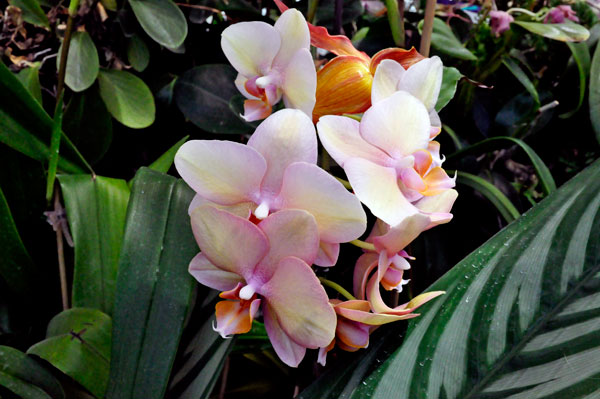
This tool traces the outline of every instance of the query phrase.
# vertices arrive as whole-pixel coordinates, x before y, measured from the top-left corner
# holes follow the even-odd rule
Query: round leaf
[[[146,69],[149,63],[150,55],[148,48],[145,42],[138,36],[134,35],[128,42],[127,52],[127,56],[130,64],[136,71],[141,72]]]
[[[155,116],[155,108],[154,99],[150,90],[144,82],[133,74],[123,71],[102,69],[98,75],[98,79],[100,90],[100,94],[108,110],[114,118],[126,126],[133,128],[143,128],[147,127],[153,123]]]
[[[96,48],[91,38],[87,32],[74,32],[72,36],[67,59],[65,79],[65,84],[72,90],[76,92],[82,91],[90,87],[94,83],[99,72],[99,60]],[[57,63],[57,70],[60,63],[60,56],[62,49],[62,45],[58,52]]]
[[[182,44],[187,34],[187,22],[182,12],[172,0],[128,0],[140,24],[146,33],[154,40],[160,44],[169,48],[176,48]]]

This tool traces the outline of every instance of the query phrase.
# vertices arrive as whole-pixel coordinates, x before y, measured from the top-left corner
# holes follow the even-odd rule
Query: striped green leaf
[[[600,214],[600,160],[592,165],[468,256],[427,290],[445,290],[447,294],[426,305],[420,312],[421,316],[410,322],[402,344],[368,376],[349,386],[350,398],[447,399],[596,398],[600,395]],[[379,362],[384,354],[378,353]]]

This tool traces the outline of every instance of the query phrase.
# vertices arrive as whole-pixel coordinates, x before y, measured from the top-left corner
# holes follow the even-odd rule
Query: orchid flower
[[[577,16],[576,12],[572,9],[570,5],[559,5],[559,6],[552,8],[548,13],[543,23],[563,23],[567,19],[575,22],[579,22],[579,18]]]
[[[244,120],[249,121],[263,119],[271,114],[272,106],[283,98],[286,107],[298,109],[311,116],[315,104],[316,72],[312,57],[309,50],[310,38],[305,19],[299,11],[293,9],[284,12],[273,26],[259,21],[237,23],[225,29],[222,34],[221,46],[226,57],[239,74],[235,82],[238,89],[247,99],[244,104]]]
[[[301,210],[282,210],[269,216],[256,225],[246,219],[209,205],[202,205],[191,212],[192,229],[201,251],[190,263],[189,272],[201,283],[216,290],[225,290],[220,296],[225,300],[218,303],[216,307],[217,325],[215,329],[224,337],[249,331],[254,317],[262,309],[266,330],[276,352],[284,363],[296,368],[304,356],[307,347],[314,349],[328,345],[334,337],[336,322],[335,312],[328,301],[327,294],[310,267],[318,252],[319,236],[315,218],[308,212]]]
[[[368,109],[371,104],[371,88],[373,81],[373,77],[380,62],[386,59],[394,60],[406,68],[425,58],[413,48],[409,50],[397,48],[388,48],[380,51],[371,58],[366,54],[356,49],[349,39],[342,35],[329,35],[325,27],[319,27],[308,23],[311,44],[316,47],[327,50],[338,55],[317,72],[316,103],[313,113],[313,119],[315,123],[322,115],[335,115],[361,113]],[[284,12],[289,9],[279,0],[274,0],[280,11]]]
[[[441,122],[435,108],[441,88],[443,72],[443,64],[439,57],[435,56],[431,58],[424,59],[412,65],[406,69],[400,64],[393,60],[383,60],[376,69],[373,81],[371,96],[371,102],[374,104],[389,97],[397,91],[404,91],[410,93],[421,101],[426,107],[429,114],[432,126],[441,127]]]
[[[510,23],[514,22],[514,18],[506,11],[501,11],[493,10],[489,12],[490,21],[490,25],[492,33],[497,37],[498,37],[504,32],[510,29]]]
[[[429,114],[422,102],[407,92],[400,91],[374,104],[364,115],[360,123],[350,118],[337,116],[326,116],[320,119],[317,127],[322,144],[335,161],[344,169],[357,197],[371,210],[372,214],[392,227],[390,237],[394,236],[395,232],[394,228],[410,217],[421,213],[429,218],[428,223],[446,223],[452,218],[449,210],[456,197],[455,190],[449,191],[455,184],[454,179],[449,177],[441,167],[442,160],[439,156],[439,144],[432,141]]]
[[[269,214],[285,209],[302,209],[313,215],[317,223],[321,244],[315,264],[322,266],[331,266],[336,263],[339,251],[339,244],[358,238],[366,230],[366,215],[358,199],[346,190],[340,182],[316,165],[317,157],[317,141],[315,129],[309,117],[297,110],[286,109],[276,112],[260,124],[246,145],[229,141],[203,140],[189,141],[181,147],[175,157],[175,165],[182,178],[201,197],[194,200],[192,205],[207,201],[230,208],[235,206],[237,215],[247,218],[251,216],[257,220],[264,220]]]

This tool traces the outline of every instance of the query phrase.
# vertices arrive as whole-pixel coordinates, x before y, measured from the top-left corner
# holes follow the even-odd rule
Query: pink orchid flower
[[[258,221],[272,213],[284,209],[304,209],[315,217],[320,235],[320,249],[315,264],[322,266],[331,266],[336,263],[339,252],[339,244],[359,238],[366,229],[366,215],[358,199],[346,190],[340,182],[316,165],[317,157],[317,140],[314,125],[307,115],[298,110],[286,109],[275,113],[260,124],[246,145],[229,141],[203,140],[189,141],[181,147],[175,157],[175,165],[181,176],[200,197],[193,202],[193,206],[204,200],[229,208],[236,207],[236,214],[248,218],[250,210]]]
[[[389,97],[397,91],[404,91],[410,93],[422,102],[429,113],[432,126],[441,127],[441,122],[435,108],[441,88],[443,72],[443,64],[439,57],[436,56],[423,59],[405,69],[401,64],[393,60],[389,59],[381,61],[376,70],[374,76],[371,94],[371,102],[374,104]]]
[[[374,104],[364,115],[360,123],[350,118],[337,116],[326,116],[320,119],[317,127],[322,144],[335,161],[344,169],[357,197],[371,210],[372,214],[392,227],[389,234],[393,236],[395,232],[394,228],[406,219],[417,214],[423,214],[429,218],[429,222],[442,223],[448,222],[453,216],[447,212],[437,212],[436,209],[450,208],[438,202],[453,204],[456,194],[452,191],[440,197],[455,185],[454,179],[449,177],[441,167],[442,160],[439,156],[439,144],[432,141],[429,113],[421,101],[407,92],[399,91],[389,97]]]
[[[494,10],[489,12],[490,21],[490,25],[492,33],[497,37],[498,37],[504,32],[510,29],[510,24],[515,20],[508,12],[504,11],[498,11]]]
[[[244,104],[244,120],[249,121],[263,119],[271,114],[272,106],[283,98],[286,107],[298,109],[311,116],[315,104],[316,80],[316,71],[310,51],[310,36],[306,22],[302,14],[293,8],[282,14],[274,26],[258,21],[237,23],[225,29],[222,34],[221,46],[226,57],[239,74],[235,82],[239,90],[247,99]]]
[[[579,18],[577,16],[576,12],[572,9],[570,5],[559,5],[559,6],[552,8],[548,13],[544,21],[546,23],[550,22],[551,23],[563,23],[567,19],[575,22],[579,22]]]
[[[233,334],[249,332],[254,316],[262,309],[266,330],[276,352],[284,363],[296,367],[304,357],[306,348],[317,348],[328,345],[334,337],[336,317],[325,291],[310,267],[318,252],[319,236],[315,218],[304,210],[282,210],[271,215],[256,225],[246,219],[209,205],[203,205],[191,212],[192,229],[201,251],[190,263],[189,272],[201,283],[213,289],[228,290],[220,295],[226,300],[216,305],[217,325],[215,329],[224,337]]]

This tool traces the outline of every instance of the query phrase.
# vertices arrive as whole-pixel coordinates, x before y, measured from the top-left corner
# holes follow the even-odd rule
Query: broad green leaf
[[[55,367],[79,383],[98,398],[104,398],[109,372],[111,340],[111,320],[109,316],[96,309],[74,308],[62,312],[52,319],[48,326],[46,339],[32,346],[26,353],[38,356],[47,361]]]
[[[68,219],[75,249],[75,259],[72,294],[72,306],[98,309],[109,315],[113,312],[113,305],[119,258],[122,242],[127,207],[129,196],[129,188],[124,180],[88,175],[60,175],[59,180],[63,194]]]
[[[508,143],[517,145],[526,153],[535,169],[545,194],[549,194],[557,188],[554,180],[550,171],[543,161],[532,148],[523,141],[516,138],[505,136],[501,136],[483,140],[473,145],[449,155],[446,159],[450,162],[464,158],[467,155],[478,155],[484,152],[492,151],[501,148],[503,144]]]
[[[188,271],[189,262],[197,254],[198,249],[192,233],[187,210],[193,196],[192,192],[183,181],[147,168],[141,168],[135,177],[128,211],[122,250],[119,263],[119,270],[115,300],[111,374],[107,399],[119,399],[138,398],[143,399],[162,398],[166,389],[191,299],[195,283]]]
[[[50,146],[50,153],[48,165],[46,192],[46,199],[49,203],[52,198],[54,190],[54,184],[56,176],[59,157],[59,151],[62,131],[63,109],[63,94],[62,92],[55,107],[54,120],[53,119],[54,125],[52,131]]]
[[[441,88],[435,108],[437,112],[441,111],[452,99],[456,93],[458,82],[463,76],[458,69],[453,67],[449,67],[443,66],[443,75]]]
[[[65,398],[65,394],[59,382],[52,374],[33,359],[15,348],[4,346],[0,346],[0,374],[4,374],[32,385],[46,393],[47,397],[51,397],[55,399],[61,399]],[[6,386],[0,381],[1,386]]]
[[[43,162],[48,160],[50,152],[49,146],[53,125],[53,121],[40,104],[27,90],[18,79],[4,64],[0,62],[0,103],[0,141],[17,151],[36,160]],[[86,162],[72,143],[63,134],[64,148],[63,154],[58,163],[60,169],[70,173],[83,173],[82,167],[72,161],[76,159],[85,166]]]
[[[539,96],[534,84],[531,81],[527,75],[517,63],[513,60],[511,58],[505,57],[502,62],[522,85],[533,98],[537,108],[539,108],[540,104]]]
[[[1,189],[0,190],[0,254],[0,276],[5,282],[7,287],[13,292],[25,298],[29,295],[34,283],[36,270],[30,256],[25,248],[18,232],[7,202]]]
[[[518,25],[535,34],[541,35],[541,36],[555,40],[566,42],[580,42],[588,39],[590,32],[584,27],[571,21],[558,24],[547,24],[538,22],[516,21],[511,22]]]
[[[421,316],[409,322],[408,330],[401,345],[367,377],[352,387],[352,398],[405,398],[452,399],[497,398],[509,399],[552,398],[594,398],[599,396],[600,356],[600,193],[600,161],[597,161],[468,256],[426,291],[443,290],[447,293],[418,310]]]
[[[405,39],[404,22],[401,18],[399,10],[398,3],[396,0],[385,0],[385,4],[387,9],[387,15],[390,28],[394,42],[397,47],[404,47],[405,43]]]
[[[31,66],[21,70],[17,75],[18,78],[22,84],[29,92],[38,103],[42,104],[42,96],[40,83],[39,78],[39,70],[40,66]]]
[[[93,41],[87,32],[73,32],[68,52],[66,69],[65,74],[65,84],[72,90],[76,92],[80,92],[90,87],[95,81],[99,72],[99,62],[98,53]],[[60,56],[62,48],[62,44],[58,51],[57,64],[57,70],[60,63]]]
[[[204,65],[186,71],[175,83],[174,94],[175,101],[185,117],[202,129],[214,133],[225,133],[240,134],[249,132],[253,129],[232,111],[229,104],[231,98],[239,93],[234,83],[237,73],[233,68],[227,65]]]
[[[36,0],[8,0],[9,4],[13,6],[17,7],[22,10],[22,14],[23,20],[34,25],[50,29],[49,21],[45,13],[40,6],[39,2]]]
[[[569,118],[575,114],[581,107],[585,98],[586,86],[586,82],[590,72],[591,61],[590,54],[587,44],[584,42],[577,43],[567,42],[567,44],[577,65],[579,76],[579,96],[578,103],[575,109],[560,115],[560,118]]]
[[[473,61],[478,58],[466,48],[454,34],[452,30],[445,22],[438,18],[434,19],[431,41],[432,47],[441,53],[460,59]],[[422,31],[423,19],[418,26],[420,32]]]
[[[172,0],[128,0],[131,7],[144,31],[154,40],[165,47],[171,48],[175,48],[181,45],[187,36],[187,22],[184,15],[177,5]]]
[[[150,57],[149,49],[146,44],[138,35],[133,35],[128,41],[127,51],[127,55],[129,62],[134,69],[139,72],[145,70],[149,63]]]
[[[108,150],[112,141],[113,134],[112,119],[99,94],[97,87],[94,86],[82,93],[77,93],[72,96],[64,112],[63,125],[63,130],[89,161],[92,165],[101,160]]]
[[[590,76],[589,103],[589,109],[592,126],[596,134],[597,141],[600,143],[600,45],[596,45],[591,67]]]
[[[516,209],[509,199],[495,186],[486,180],[478,176],[460,171],[458,174],[457,182],[468,186],[479,192],[484,196],[495,206],[507,223],[512,222],[520,216],[520,212]]]
[[[163,154],[155,161],[150,165],[148,167],[153,170],[164,173],[167,173],[173,164],[175,155],[180,147],[186,142],[190,135],[184,137],[176,143],[168,150]]]
[[[108,10],[113,11],[117,11],[118,9],[117,1],[115,0],[100,0],[100,1],[104,7]]]
[[[0,387],[4,388],[16,395],[17,395],[17,398],[28,399],[51,399],[53,398],[41,389],[35,386],[13,376],[0,371]]]
[[[123,71],[102,69],[98,75],[98,79],[100,90],[100,94],[108,110],[114,118],[126,126],[133,128],[144,128],[149,126],[154,122],[155,114],[155,108],[154,99],[150,90],[144,82],[136,76],[128,72]]]

